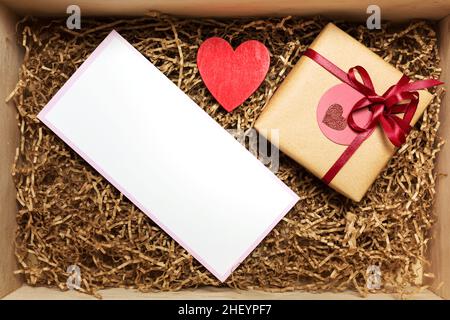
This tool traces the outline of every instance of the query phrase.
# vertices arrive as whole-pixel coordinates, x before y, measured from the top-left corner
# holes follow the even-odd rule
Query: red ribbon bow
[[[361,66],[352,67],[347,73],[327,59],[312,49],[306,49],[304,55],[310,58],[336,77],[356,90],[364,96],[353,106],[347,118],[347,122],[350,128],[359,134],[356,137],[325,175],[322,179],[328,185],[335,176],[364,141],[371,135],[379,124],[387,137],[395,147],[399,147],[405,143],[408,134],[411,128],[410,123],[416,111],[419,100],[419,94],[416,90],[428,88],[442,84],[442,82],[432,79],[410,82],[410,78],[404,75],[400,79],[396,84],[391,86],[383,95],[378,95],[375,91],[372,81],[367,71]],[[354,113],[367,107],[371,114],[369,121],[363,126],[358,125],[354,120]],[[362,82],[357,79],[357,75],[361,78]],[[403,117],[398,116],[403,113]]]

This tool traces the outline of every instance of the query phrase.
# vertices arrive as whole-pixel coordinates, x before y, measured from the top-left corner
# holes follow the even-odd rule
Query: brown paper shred
[[[400,149],[360,203],[354,203],[333,191],[285,156],[281,154],[278,176],[300,196],[299,202],[229,278],[223,285],[49,130],[35,116],[112,29],[117,30],[224,128],[246,130],[250,128],[276,89],[307,47],[328,21],[321,18],[305,19],[292,17],[252,20],[178,19],[154,14],[143,18],[118,20],[108,19],[95,20],[84,18],[82,30],[67,31],[64,20],[47,20],[25,19],[19,24],[20,42],[25,49],[25,59],[20,72],[20,79],[10,97],[17,106],[20,141],[13,170],[19,206],[17,217],[16,255],[19,262],[18,274],[23,274],[28,284],[67,289],[68,266],[77,265],[81,270],[82,283],[80,291],[98,296],[98,290],[111,287],[136,288],[142,291],[176,290],[208,285],[247,289],[260,289],[277,292],[304,290],[312,292],[354,290],[362,295],[379,291],[395,293],[401,296],[424,288],[416,284],[417,266],[430,264],[423,258],[430,238],[430,229],[435,221],[432,211],[436,175],[433,170],[442,142],[437,135],[440,98],[438,94],[410,135],[406,144]],[[224,112],[203,85],[196,66],[196,53],[200,43],[211,36],[223,37],[235,47],[247,39],[261,40],[271,51],[271,67],[263,84],[243,105],[232,113]],[[412,78],[438,77],[440,73],[436,34],[433,24],[423,21],[414,21],[404,26],[383,25],[381,30],[368,30],[362,25],[336,22],[339,26]],[[381,271],[381,289],[369,290],[366,285],[369,266],[378,266]]]

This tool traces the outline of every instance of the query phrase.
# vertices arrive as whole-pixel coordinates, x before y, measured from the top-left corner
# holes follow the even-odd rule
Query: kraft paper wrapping
[[[310,58],[303,56],[295,66],[275,93],[262,113],[255,123],[255,128],[270,141],[270,129],[278,129],[279,138],[277,146],[279,149],[319,178],[322,178],[347,147],[333,142],[326,137],[319,128],[316,116],[317,106],[323,94],[332,87],[342,82]],[[382,94],[401,78],[403,74],[359,42],[330,22],[313,42],[310,47],[329,60],[346,72],[352,67],[360,65],[366,69],[371,77],[377,93]],[[379,126],[373,133],[360,147],[329,184],[332,188],[355,201],[360,201],[379,174],[394,154],[396,149],[385,136],[382,130]],[[432,99],[432,95],[425,90],[421,90],[418,108],[411,124],[416,122]]]

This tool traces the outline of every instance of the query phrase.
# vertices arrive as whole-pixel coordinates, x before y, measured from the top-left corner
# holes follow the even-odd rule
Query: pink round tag
[[[333,87],[324,93],[319,102],[317,109],[317,122],[323,134],[330,140],[338,144],[345,145],[349,145],[358,134],[350,128],[347,123],[347,117],[355,103],[361,99],[363,95],[348,85],[344,83]],[[366,108],[354,113],[354,120],[358,125],[363,126],[370,120],[371,112]]]

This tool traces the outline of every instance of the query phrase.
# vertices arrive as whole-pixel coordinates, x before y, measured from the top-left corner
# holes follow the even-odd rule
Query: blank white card
[[[191,254],[220,280],[224,281],[293,206],[298,200],[298,196],[281,181],[131,45],[114,30],[107,37],[58,92],[37,117],[43,122],[112,184]]]

